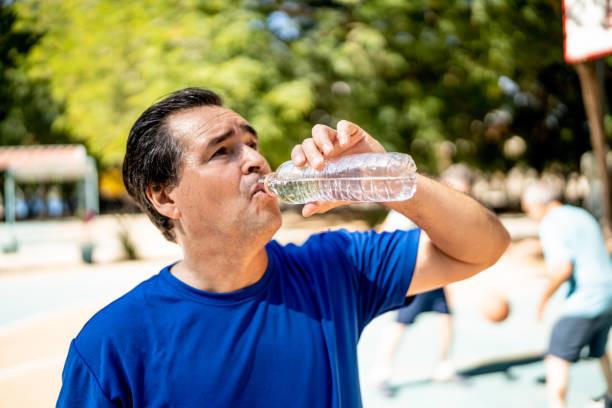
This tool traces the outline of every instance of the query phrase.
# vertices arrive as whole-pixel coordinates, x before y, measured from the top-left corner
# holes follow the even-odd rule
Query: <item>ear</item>
[[[157,185],[148,185],[146,192],[147,197],[157,211],[162,215],[174,220],[179,219],[181,214],[175,203],[173,191],[174,187],[164,187]]]

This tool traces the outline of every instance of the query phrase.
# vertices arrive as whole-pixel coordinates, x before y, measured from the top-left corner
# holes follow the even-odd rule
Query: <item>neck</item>
[[[544,216],[549,213],[552,209],[556,208],[562,205],[560,201],[554,200],[547,204],[544,211]]]
[[[249,286],[259,281],[265,272],[268,262],[268,257],[264,245],[240,245],[233,241],[218,240],[214,243],[207,242],[207,246],[199,241],[198,245],[190,244],[183,244],[184,259],[172,267],[171,273],[181,281],[197,289],[220,293],[238,290]]]

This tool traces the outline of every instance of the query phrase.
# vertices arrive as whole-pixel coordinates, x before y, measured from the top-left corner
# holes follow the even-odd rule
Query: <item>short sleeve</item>
[[[67,407],[81,407],[85,408],[92,407],[115,407],[103,392],[97,380],[84,361],[79,353],[73,340],[71,344],[62,375],[62,386],[56,406],[60,408]]]
[[[376,316],[404,305],[407,292],[413,276],[417,256],[420,233],[420,228],[407,231],[400,230],[392,232],[377,233],[373,231],[349,233],[343,232],[349,236],[349,244],[346,252],[349,262],[357,273],[358,309],[359,326],[361,330]]]
[[[548,268],[552,268],[566,262],[572,262],[573,256],[569,247],[563,240],[564,235],[559,229],[561,226],[554,225],[550,223],[543,223],[540,232],[540,239],[545,260]]]

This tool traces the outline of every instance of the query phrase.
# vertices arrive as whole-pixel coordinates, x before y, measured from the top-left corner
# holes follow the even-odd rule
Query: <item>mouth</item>
[[[251,197],[253,197],[259,193],[262,193],[267,195],[267,193],[262,182],[257,182],[252,186],[251,191]]]

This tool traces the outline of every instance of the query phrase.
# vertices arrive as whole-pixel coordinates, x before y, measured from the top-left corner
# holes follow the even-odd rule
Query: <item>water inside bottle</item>
[[[283,163],[276,172],[264,177],[260,178],[259,182],[263,183],[267,192],[278,197],[284,202],[292,204],[299,204],[316,201],[380,202],[405,200],[410,198],[414,195],[416,178],[414,161],[407,155],[396,153],[387,153],[383,154],[363,154],[344,157],[335,162],[330,162],[323,170],[317,171],[310,168],[299,168],[290,162]]]

